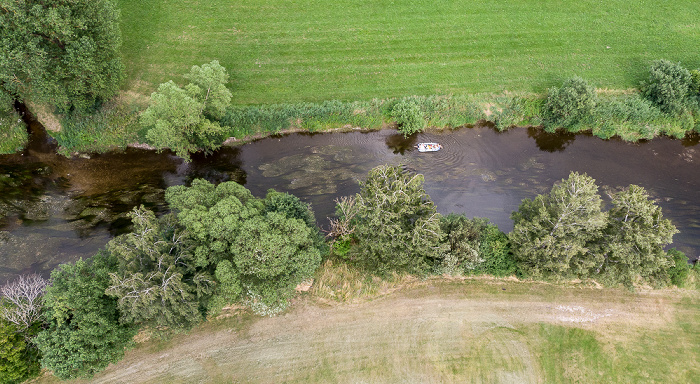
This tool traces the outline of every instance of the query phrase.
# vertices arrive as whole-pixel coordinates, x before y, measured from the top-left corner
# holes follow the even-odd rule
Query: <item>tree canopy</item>
[[[105,291],[110,285],[110,273],[116,270],[116,260],[105,252],[100,252],[88,261],[80,260],[73,264],[64,264],[51,272],[51,285],[47,288],[45,298],[45,310],[46,328],[35,337],[35,342],[41,352],[41,365],[51,370],[58,377],[62,379],[81,377],[88,377],[105,368],[109,363],[117,361],[123,356],[125,347],[130,344],[135,329],[120,324],[116,300],[106,295]]]
[[[3,0],[0,4],[0,44],[3,48],[0,53],[0,91],[9,94],[16,99],[47,103],[64,110],[72,107],[81,110],[93,106],[96,101],[109,98],[114,95],[124,77],[124,70],[119,54],[121,35],[119,28],[119,13],[114,0],[55,0],[51,1],[29,0]]]
[[[602,200],[592,177],[572,172],[568,178],[555,185],[548,195],[539,195],[534,200],[524,199],[517,212],[513,212],[514,229],[509,235],[514,253],[521,271],[533,277],[550,276],[598,278],[605,282],[631,284],[639,277],[648,282],[667,282],[669,269],[674,265],[671,255],[664,251],[664,247],[672,242],[672,237],[678,231],[669,220],[663,218],[660,207],[653,202],[644,188],[632,184],[618,193],[611,193],[612,207],[607,213],[602,210]]]
[[[118,260],[118,271],[110,274],[111,283],[106,293],[117,298],[123,321],[131,323],[167,327],[178,329],[188,328],[203,319],[199,307],[213,291],[215,284],[213,277],[205,270],[197,268],[185,235],[177,224],[173,215],[167,215],[158,220],[153,212],[140,207],[131,212],[130,216],[134,224],[134,231],[118,237],[109,242],[107,248]]]
[[[189,74],[185,76],[191,82],[183,88],[178,87],[175,83],[171,81],[161,84],[156,92],[151,95],[151,104],[141,116],[140,124],[148,130],[146,136],[157,148],[170,148],[179,156],[189,161],[189,154],[202,150],[209,151],[218,148],[224,131],[216,120],[221,118],[231,98],[231,94],[225,85],[228,80],[228,76],[225,69],[216,61],[200,66],[193,66]]]
[[[321,259],[318,231],[313,214],[308,206],[292,195],[270,191],[264,199],[255,198],[246,188],[235,182],[225,182],[215,186],[204,180],[196,179],[190,187],[176,186],[169,188],[166,193],[166,199],[177,216],[178,222],[188,234],[188,238],[194,248],[195,262],[198,267],[213,269],[218,285],[210,307],[215,309],[225,303],[244,298],[258,313],[273,314],[284,308],[295,286],[313,274]]]
[[[441,242],[443,235],[440,226],[440,217],[430,197],[423,188],[423,176],[419,174],[410,174],[398,166],[386,166],[375,167],[369,173],[366,181],[361,184],[361,191],[356,197],[357,212],[354,219],[355,225],[354,235],[358,241],[355,257],[362,263],[373,269],[383,272],[394,270],[402,270],[416,272],[425,272],[438,260],[444,257],[445,246]]]
[[[569,177],[553,187],[549,195],[539,195],[533,200],[526,199],[522,201],[518,211],[512,213],[514,228],[510,235],[513,249],[522,269],[529,275],[538,276],[550,274],[563,275],[585,275],[593,267],[600,263],[590,249],[589,244],[599,237],[607,224],[607,216],[602,210],[602,203],[595,180],[588,176],[572,172]]]

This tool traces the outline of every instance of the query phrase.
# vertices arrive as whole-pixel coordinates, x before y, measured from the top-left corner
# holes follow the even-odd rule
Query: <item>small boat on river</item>
[[[430,143],[420,143],[415,146],[418,150],[420,152],[433,152],[441,150],[443,146],[437,143],[433,143],[429,142]]]

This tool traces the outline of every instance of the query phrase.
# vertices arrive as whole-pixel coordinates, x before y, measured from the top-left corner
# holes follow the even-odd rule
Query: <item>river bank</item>
[[[226,130],[220,139],[220,145],[239,145],[269,136],[300,132],[314,133],[323,132],[343,132],[355,130],[373,131],[398,126],[396,118],[392,114],[392,109],[398,102],[409,101],[419,106],[425,128],[432,131],[451,130],[480,123],[491,123],[500,131],[522,126],[542,126],[545,95],[504,93],[497,94],[413,96],[408,97],[347,102],[335,100],[318,103],[276,104],[253,106],[230,106],[218,123]],[[75,116],[45,114],[36,116],[43,125],[48,118],[55,129],[47,131],[58,143],[58,152],[66,156],[74,156],[83,153],[103,153],[128,147],[150,148],[144,128],[138,123],[138,115],[148,106],[148,99],[141,95],[123,93],[94,114]],[[598,102],[590,118],[567,130],[562,128],[557,132],[589,133],[602,139],[618,137],[623,140],[633,142],[667,136],[679,139],[692,138],[700,125],[696,125],[693,115],[687,113],[675,116],[663,113],[641,97],[636,90],[598,90]]]

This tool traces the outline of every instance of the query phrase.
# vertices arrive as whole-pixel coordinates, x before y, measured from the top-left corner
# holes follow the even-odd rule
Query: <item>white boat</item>
[[[430,143],[420,143],[415,146],[418,150],[420,152],[433,152],[441,150],[443,146],[437,143],[432,143],[428,142]]]

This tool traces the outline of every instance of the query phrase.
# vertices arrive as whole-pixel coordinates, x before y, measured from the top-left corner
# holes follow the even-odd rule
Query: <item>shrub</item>
[[[12,101],[7,95],[0,91],[0,154],[10,154],[21,150],[28,143],[28,134],[26,126],[19,115],[12,107]]]
[[[510,244],[506,234],[499,230],[497,226],[493,224],[488,224],[482,231],[480,237],[480,244],[479,251],[480,257],[483,261],[479,267],[479,270],[487,274],[498,276],[508,276],[516,273],[516,265],[515,260],[510,249]]]
[[[641,86],[642,93],[648,99],[661,108],[665,113],[676,114],[682,111],[686,106],[692,85],[692,77],[689,71],[683,67],[678,63],[675,64],[666,60],[657,60],[651,66],[648,80],[644,81]]]
[[[34,349],[30,347],[14,325],[0,318],[0,384],[10,384],[19,383],[37,374],[39,371],[38,355]]]
[[[684,253],[673,248],[667,251],[668,256],[673,260],[673,264],[669,270],[670,279],[672,284],[678,287],[683,287],[689,274],[691,267],[688,263],[688,259]]]
[[[424,130],[426,124],[423,111],[419,102],[415,97],[413,98],[404,98],[394,105],[391,111],[391,116],[399,126],[399,131],[403,133],[405,137]]]
[[[105,291],[109,285],[109,274],[116,270],[117,260],[103,251],[86,261],[80,260],[73,264],[64,264],[51,272],[51,284],[47,289],[45,297],[45,316],[47,323],[46,328],[35,337],[35,342],[42,354],[41,363],[43,367],[51,369],[56,376],[62,379],[90,376],[123,357],[125,348],[130,344],[135,329],[119,324],[118,317],[117,300],[106,295]]]
[[[481,234],[488,224],[488,219],[480,218],[469,219],[464,215],[450,214],[446,216],[440,216],[440,228],[445,235],[443,242],[445,242],[447,246],[446,258],[442,262],[438,269],[439,273],[455,274],[460,272],[467,273],[471,273],[479,269],[483,260],[479,252]]]
[[[543,120],[545,127],[551,130],[561,126],[572,130],[575,126],[591,116],[596,103],[596,96],[595,89],[580,77],[573,77],[563,83],[561,88],[554,87],[549,89],[547,98],[543,110]]]
[[[695,69],[690,71],[691,77],[691,85],[689,91],[690,95],[692,95],[700,97],[700,69]]]

